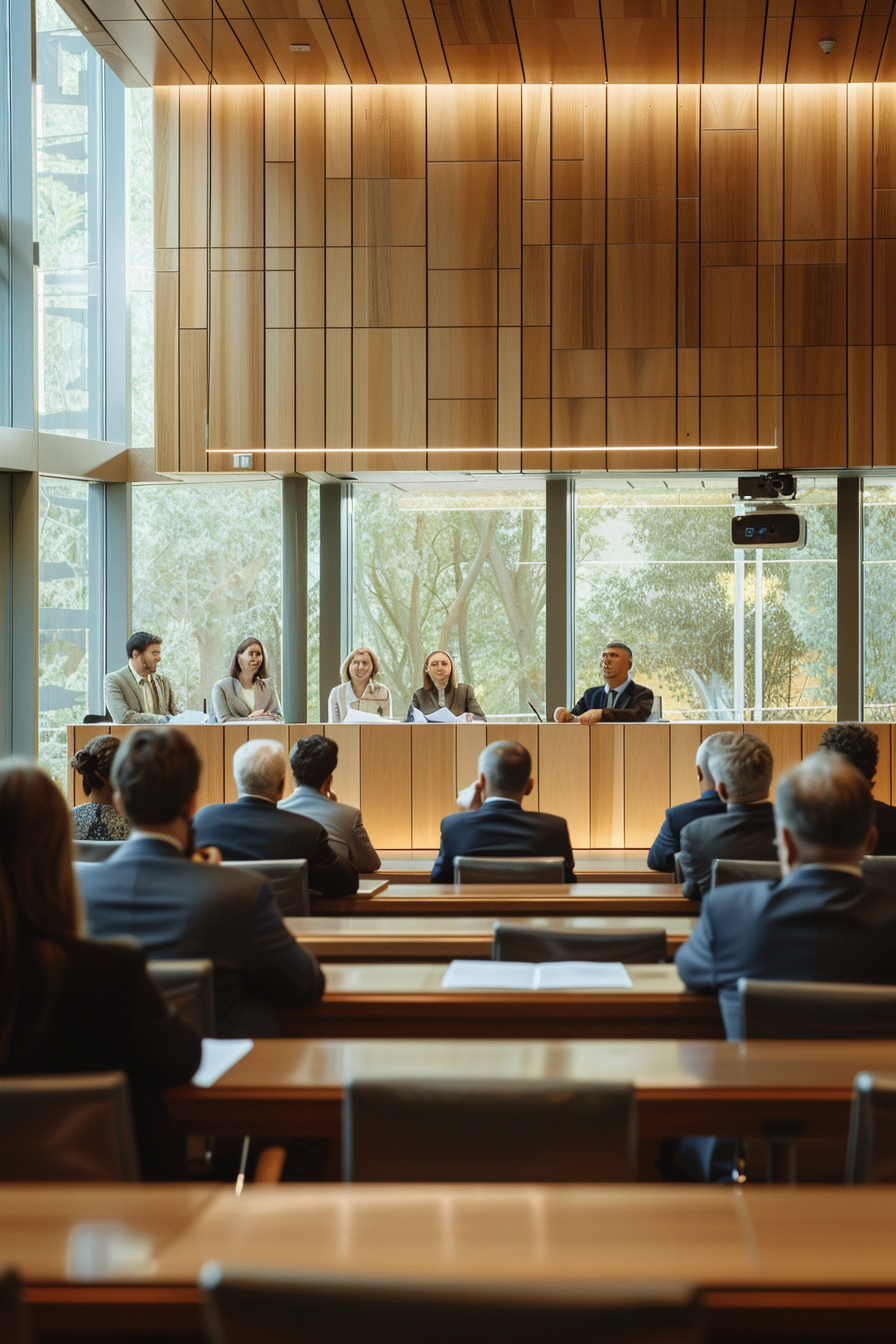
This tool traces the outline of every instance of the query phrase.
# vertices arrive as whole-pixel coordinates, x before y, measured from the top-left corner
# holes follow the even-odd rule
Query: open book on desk
[[[441,989],[480,989],[544,991],[631,988],[632,982],[623,964],[618,962],[565,961],[540,963],[478,960],[453,960],[444,974]]]

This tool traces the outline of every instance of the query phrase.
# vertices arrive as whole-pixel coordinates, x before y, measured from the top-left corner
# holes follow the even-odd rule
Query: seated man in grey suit
[[[455,856],[475,855],[483,857],[563,857],[565,861],[565,881],[575,883],[574,860],[567,824],[564,818],[550,814],[523,810],[522,799],[532,792],[531,757],[526,747],[514,741],[496,741],[486,747],[479,757],[479,773],[468,810],[443,818],[441,825],[441,846],[429,880],[434,883],[453,882],[453,863]]]
[[[291,751],[289,759],[296,787],[290,795],[279,803],[280,809],[312,819],[325,827],[332,847],[349,861],[357,872],[372,873],[381,867],[381,859],[370,840],[359,809],[338,801],[332,787],[338,756],[338,746],[334,740],[317,733],[297,740]]]
[[[687,824],[681,832],[680,860],[685,880],[682,894],[692,899],[700,899],[711,887],[713,860],[717,858],[766,860],[776,861],[774,810],[768,797],[773,771],[773,759],[767,743],[752,734],[732,734],[732,742],[712,757],[717,791],[726,808],[723,814],[699,818]]]
[[[865,878],[859,865],[863,856],[874,849],[873,800],[868,782],[843,756],[823,750],[808,757],[780,781],[774,805],[782,878],[728,885],[711,890],[704,901],[695,931],[676,954],[676,965],[687,987],[696,991],[718,992],[728,1039],[738,1039],[740,1030],[737,982],[740,977],[755,979],[882,984],[896,984],[896,906],[892,891]]]
[[[820,748],[838,752],[847,758],[865,777],[873,788],[878,765],[879,747],[877,735],[863,724],[846,722],[832,725],[826,729],[820,740]],[[875,799],[875,826],[877,833],[876,845],[872,852],[876,855],[896,856],[896,807]]]
[[[149,724],[164,723],[178,712],[169,681],[157,671],[161,656],[161,637],[139,630],[130,636],[126,646],[128,662],[124,668],[106,675],[104,682],[104,696],[107,709],[116,724]]]
[[[214,966],[217,1035],[224,1037],[262,1037],[279,1035],[277,1009],[295,1009],[319,1000],[325,986],[318,962],[291,937],[274,905],[271,888],[261,875],[221,867],[218,862],[189,862],[193,846],[192,819],[195,812],[201,765],[191,741],[176,728],[138,730],[129,736],[115,757],[112,774],[116,803],[131,823],[130,837],[106,862],[76,865],[91,937],[131,936],[143,945],[151,959],[210,959]]]
[[[680,851],[680,836],[684,826],[701,817],[716,815],[725,812],[726,808],[717,791],[713,774],[712,755],[730,743],[736,735],[724,732],[710,735],[700,743],[696,755],[695,767],[698,782],[701,786],[700,798],[681,803],[667,809],[664,821],[647,857],[647,866],[654,871],[673,872],[675,855]]]
[[[354,894],[358,888],[358,875],[349,863],[330,846],[326,830],[316,820],[278,809],[286,777],[286,755],[281,743],[271,739],[254,739],[242,744],[233,755],[233,771],[239,795],[234,803],[208,805],[195,814],[194,825],[196,843],[201,846],[211,845],[219,849],[224,860],[307,859],[309,888],[324,896],[336,898]]]

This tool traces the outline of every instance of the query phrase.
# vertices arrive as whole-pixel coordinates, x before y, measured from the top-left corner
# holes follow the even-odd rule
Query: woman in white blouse
[[[239,644],[232,659],[229,676],[215,683],[212,692],[212,711],[209,721],[229,722],[245,718],[268,720],[282,720],[282,713],[276,690],[267,675],[266,656],[261,640],[250,636]]]
[[[375,679],[380,670],[380,663],[372,649],[362,646],[353,650],[345,659],[340,669],[342,682],[331,690],[328,700],[328,716],[331,723],[343,721],[350,710],[392,718],[391,692],[386,687]]]

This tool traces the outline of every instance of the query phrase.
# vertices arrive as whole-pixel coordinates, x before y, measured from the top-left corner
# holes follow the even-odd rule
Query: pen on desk
[[[250,1141],[251,1136],[246,1135],[243,1141],[241,1157],[239,1170],[235,1185],[235,1196],[241,1195],[244,1184],[248,1158]]]

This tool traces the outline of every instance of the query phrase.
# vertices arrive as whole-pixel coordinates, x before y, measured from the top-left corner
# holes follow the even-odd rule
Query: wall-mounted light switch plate
[[[252,469],[252,453],[233,454],[233,465],[234,469]]]

